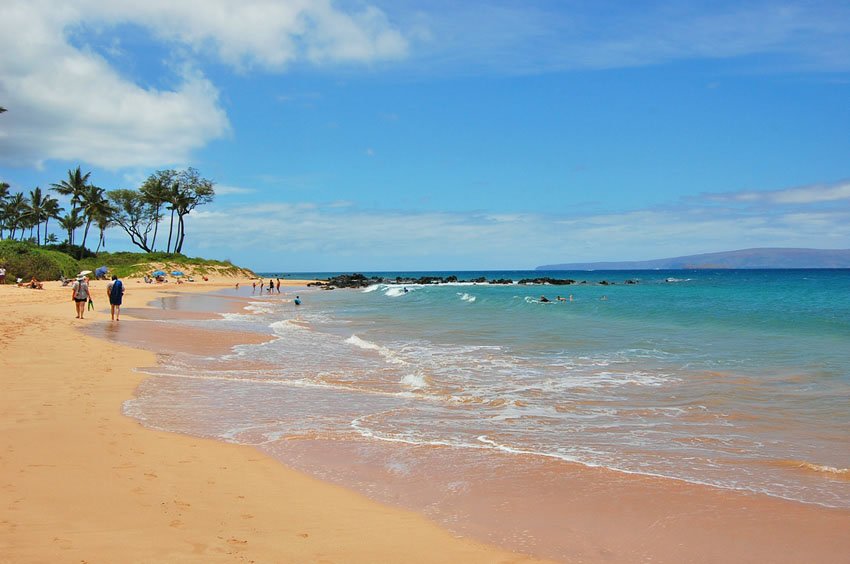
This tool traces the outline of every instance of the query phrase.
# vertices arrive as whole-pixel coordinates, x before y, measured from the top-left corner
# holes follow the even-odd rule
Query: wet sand
[[[147,330],[131,327],[146,322],[133,319],[128,312],[176,289],[128,283],[121,322],[110,322],[108,308],[96,296],[105,292],[105,280],[91,283],[99,307],[83,320],[75,320],[69,289],[49,281],[42,292],[7,285],[0,288],[5,318],[0,335],[0,501],[0,562],[527,562],[528,557],[456,537],[418,514],[377,503],[349,490],[319,481],[282,465],[255,449],[147,429],[121,414],[121,407],[144,377],[133,368],[152,365],[157,358],[151,351],[131,348],[78,331],[82,326],[105,336],[123,332],[144,343]],[[174,350],[189,347],[217,352],[246,336],[222,337],[209,345],[203,332],[183,330],[178,337],[162,330],[146,345],[157,352],[164,341]],[[176,291],[189,293],[233,286],[231,279],[178,287]]]
[[[262,446],[264,451],[286,464],[327,481],[362,492],[379,501],[423,513],[455,532],[516,551],[567,562],[850,562],[850,512],[657,477],[621,473],[541,457],[358,440],[340,441],[307,436],[291,438]],[[192,354],[215,354],[206,345],[192,345],[210,340],[202,334],[179,342]],[[174,346],[175,342],[162,332],[154,349]],[[232,333],[233,339],[220,342],[220,352],[242,337]],[[179,310],[168,314],[179,317]],[[183,312],[193,310],[183,305]]]

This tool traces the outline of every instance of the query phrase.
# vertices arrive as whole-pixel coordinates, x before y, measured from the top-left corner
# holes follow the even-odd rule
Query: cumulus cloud
[[[228,134],[230,126],[215,86],[189,59],[168,70],[174,77],[172,88],[155,88],[139,84],[117,70],[106,57],[85,44],[86,31],[127,24],[139,26],[171,49],[194,53],[197,58],[212,57],[243,71],[254,67],[277,72],[298,59],[313,64],[362,62],[403,57],[408,46],[400,33],[392,29],[383,12],[368,6],[347,13],[336,9],[329,0],[204,0],[128,2],[89,0],[59,3],[46,0],[7,0],[0,5],[0,103],[9,110],[0,124],[0,161],[16,166],[39,165],[49,159],[77,160],[109,168],[186,162],[191,151]],[[120,52],[120,47],[112,45],[105,51]]]

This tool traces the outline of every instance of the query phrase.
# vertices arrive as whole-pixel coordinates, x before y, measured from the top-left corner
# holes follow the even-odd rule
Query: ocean
[[[481,464],[535,464],[543,459],[659,477],[840,508],[850,508],[850,270],[681,270],[667,271],[380,273],[387,276],[455,275],[462,279],[554,277],[576,279],[575,285],[380,284],[361,289],[282,288],[283,294],[252,294],[251,286],[220,291],[221,295],[244,297],[244,309],[213,321],[173,320],[164,323],[272,335],[264,344],[240,345],[223,356],[177,354],[144,371],[150,375],[124,410],[150,427],[256,446],[288,464],[387,501],[418,508],[448,524],[465,518],[446,499],[462,492],[470,477],[496,471]],[[397,491],[427,480],[433,492],[425,497]],[[346,463],[328,463],[327,450],[345,453]],[[182,295],[162,307],[185,308]],[[324,273],[289,274],[290,278],[327,277]],[[310,451],[309,444],[322,445],[325,454]]]

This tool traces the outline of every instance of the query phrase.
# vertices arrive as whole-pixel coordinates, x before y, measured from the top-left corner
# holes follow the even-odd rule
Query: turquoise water
[[[661,476],[838,507],[850,506],[850,270],[712,271],[415,273],[513,279],[548,276],[586,282],[568,286],[457,284],[427,286],[383,284],[360,290],[297,290],[304,305],[293,306],[294,289],[279,295],[251,294],[251,288],[242,288],[240,294],[253,299],[247,310],[216,322],[221,328],[270,333],[278,338],[266,344],[240,346],[223,359],[177,358],[155,370],[126,410],[150,425],[255,445],[269,445],[296,437],[444,446],[458,450],[487,449],[529,457],[547,457],[623,471]],[[190,404],[193,418],[176,416]],[[290,277],[317,277],[315,272]]]

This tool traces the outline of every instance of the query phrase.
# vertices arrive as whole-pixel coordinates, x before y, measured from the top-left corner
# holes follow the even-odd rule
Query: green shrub
[[[0,242],[0,264],[4,265],[7,271],[6,281],[11,284],[18,278],[28,280],[34,277],[40,280],[55,280],[63,276],[70,277],[79,272],[79,264],[75,259],[61,252],[40,248],[31,243],[5,240]]]

